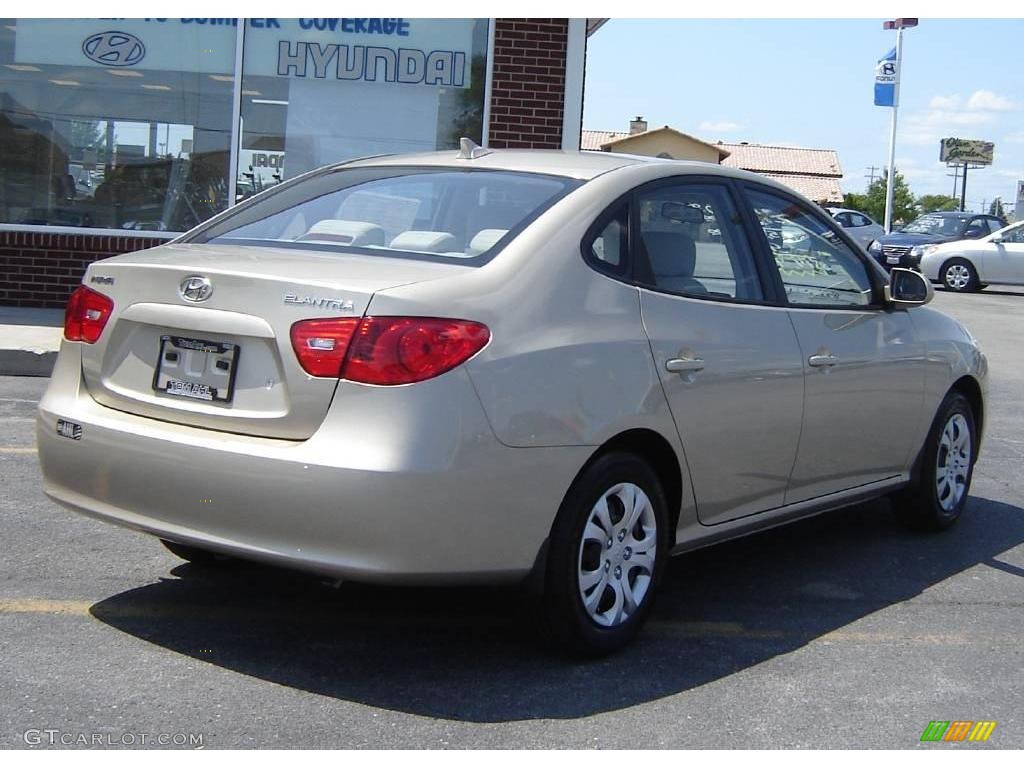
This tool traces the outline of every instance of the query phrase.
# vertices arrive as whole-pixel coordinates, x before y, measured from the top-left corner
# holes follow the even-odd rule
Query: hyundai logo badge
[[[132,34],[118,31],[107,31],[94,34],[86,38],[82,45],[82,52],[87,58],[101,65],[119,67],[133,66],[144,58],[146,50],[141,40]]]
[[[209,279],[205,277],[197,275],[193,275],[183,279],[179,286],[179,293],[182,298],[193,303],[198,303],[206,300],[213,294],[213,286]]]

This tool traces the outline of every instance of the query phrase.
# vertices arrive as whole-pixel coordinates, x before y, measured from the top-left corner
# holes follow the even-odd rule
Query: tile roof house
[[[775,180],[820,204],[839,204],[843,197],[841,186],[842,172],[837,153],[833,150],[755,144],[746,142],[736,143],[719,142],[711,144],[666,126],[648,131],[645,122],[639,117],[631,122],[631,131],[609,131],[583,130],[581,134],[581,150],[611,151],[635,154],[717,162],[724,166],[748,170]]]
[[[729,156],[722,162],[723,166],[738,168],[758,173],[788,186],[808,198],[819,203],[842,203],[843,195],[840,183],[843,176],[837,152],[833,150],[740,143],[718,142],[717,146],[729,152]]]

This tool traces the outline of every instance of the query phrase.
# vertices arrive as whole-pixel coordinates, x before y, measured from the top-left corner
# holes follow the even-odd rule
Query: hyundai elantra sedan
[[[918,270],[932,281],[940,283],[950,290],[958,292],[971,292],[980,290],[989,284],[1024,285],[1024,222],[1017,222],[978,240],[966,240],[925,247]]]
[[[891,496],[897,512],[920,528],[947,529],[963,513],[985,414],[986,359],[968,330],[927,306],[932,286],[919,274],[897,268],[888,277],[825,212],[769,179],[719,166],[593,153],[483,150],[465,141],[461,151],[374,158],[319,169],[246,201],[166,245],[95,262],[69,301],[60,355],[38,413],[38,444],[46,494],[74,510],[159,537],[174,553],[198,563],[225,556],[268,562],[359,581],[419,584],[520,582],[539,593],[543,623],[552,638],[576,652],[600,655],[626,644],[648,616],[669,556],[873,497]]]

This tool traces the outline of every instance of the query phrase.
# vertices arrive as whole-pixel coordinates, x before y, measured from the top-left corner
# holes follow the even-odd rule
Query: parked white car
[[[947,289],[960,292],[978,291],[991,283],[1024,285],[1024,221],[1014,223],[978,240],[963,240],[924,247],[919,270],[933,282],[942,283]]]
[[[868,216],[855,210],[838,208],[829,208],[828,211],[833,217],[856,242],[865,248],[874,240],[885,234],[884,228]]]

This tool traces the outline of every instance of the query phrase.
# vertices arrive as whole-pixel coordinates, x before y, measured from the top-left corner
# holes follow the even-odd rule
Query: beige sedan
[[[165,246],[94,262],[69,302],[63,344],[38,416],[38,441],[46,494],[71,509],[160,537],[173,552],[198,563],[225,556],[264,561],[355,580],[400,583],[524,582],[537,591],[542,622],[555,640],[581,653],[604,654],[625,645],[646,619],[669,556],[872,497],[891,495],[900,514],[918,527],[947,528],[963,513],[985,415],[986,360],[967,329],[927,306],[932,287],[918,274],[898,269],[888,278],[825,212],[780,185],[751,174],[710,165],[591,153],[483,150],[465,141],[462,151],[368,159],[320,169],[240,204]]]

